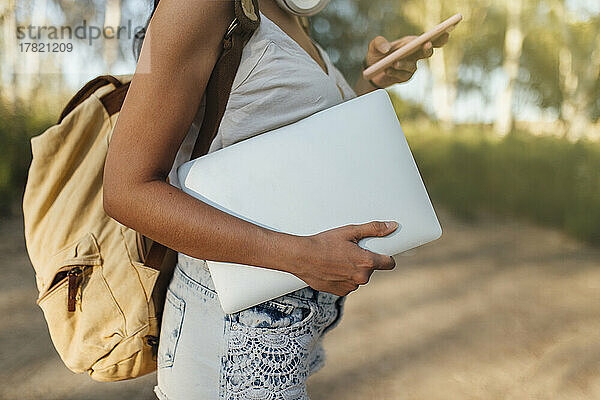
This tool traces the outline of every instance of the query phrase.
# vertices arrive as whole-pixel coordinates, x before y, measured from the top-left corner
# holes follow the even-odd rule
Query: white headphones
[[[313,16],[319,12],[328,4],[330,0],[276,0],[279,6],[286,11],[292,14],[299,16]]]

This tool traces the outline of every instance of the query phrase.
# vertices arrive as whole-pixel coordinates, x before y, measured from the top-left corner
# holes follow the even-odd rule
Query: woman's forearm
[[[159,179],[139,184],[131,188],[122,188],[113,194],[104,195],[105,211],[116,220],[173,249],[199,259],[230,262],[259,266],[290,272],[294,272],[295,267],[300,261],[303,238],[266,229],[223,212],[192,197],[163,180]]]
[[[196,258],[240,263],[292,271],[296,262],[303,257],[297,251],[307,239],[270,231],[220,211],[192,197],[166,182],[166,177],[172,166],[181,145],[198,110],[208,81],[222,49],[222,39],[235,14],[230,2],[205,1],[200,4],[187,2],[161,1],[152,18],[140,55],[137,67],[111,137],[104,170],[104,201],[106,213],[121,223],[171,248]]]

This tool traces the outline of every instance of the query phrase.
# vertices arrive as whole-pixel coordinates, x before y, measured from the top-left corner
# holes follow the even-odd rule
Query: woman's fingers
[[[349,227],[352,235],[353,241],[356,243],[363,238],[372,237],[382,237],[387,236],[397,230],[399,224],[394,221],[373,221],[368,223],[359,225],[352,225]],[[374,270],[386,270],[393,269],[395,266],[394,258],[365,250],[364,251],[370,254],[372,264],[370,273]]]
[[[434,47],[438,48],[443,46],[448,42],[449,38],[449,33],[445,32],[439,37],[433,41],[433,47]]]
[[[408,72],[412,74],[413,73],[417,70],[417,65],[416,61],[411,61],[405,60],[403,61],[398,61],[394,63],[392,71],[393,70],[404,71]]]
[[[417,69],[417,62],[414,60],[401,60],[394,63],[393,67],[388,68],[382,73],[378,75],[375,79],[380,86],[384,86],[386,87],[394,84],[408,81],[413,76]]]
[[[381,56],[385,55],[390,52],[392,48],[392,44],[389,42],[382,36],[378,36],[372,40],[369,45],[369,52],[374,53],[380,53],[377,55]]]
[[[382,36],[376,36],[369,44],[368,50],[366,58],[368,65],[371,65],[383,58],[387,55],[393,50],[395,50],[395,46]]]
[[[380,87],[387,87],[396,83],[400,83],[405,82],[411,79],[417,69],[417,61],[421,59],[426,59],[432,56],[434,52],[434,48],[442,46],[448,42],[449,34],[445,33],[433,41],[429,41],[422,45],[418,50],[398,61],[390,68],[373,78],[373,82]],[[382,36],[378,36],[369,43],[369,48],[366,60],[368,65],[371,65],[405,45],[416,38],[416,36],[406,36],[391,42],[390,42]]]
[[[417,36],[409,35],[411,36],[406,36],[396,40],[391,43],[394,51],[400,48],[417,38]]]
[[[432,42],[426,42],[419,50],[409,55],[405,58],[402,60],[411,61],[417,61],[421,59],[425,59],[430,57],[432,56],[434,51],[433,50],[434,46]]]
[[[427,58],[432,56],[430,55],[433,55],[433,44],[430,40],[429,42],[426,42],[423,46],[422,52],[423,58]]]
[[[431,57],[434,53],[433,49],[442,47],[448,42],[449,38],[449,33],[445,32],[433,41],[429,41],[422,45],[419,50],[407,56],[404,60],[414,61]],[[392,48],[385,53],[390,53],[402,47],[407,44],[411,41],[418,37],[416,36],[406,36],[401,38],[390,43]],[[383,46],[381,39],[386,40],[382,37],[379,37],[373,40],[377,40]]]
[[[390,270],[394,269],[396,265],[394,260],[393,257],[373,253],[374,255],[374,262],[375,268],[373,269],[380,270]]]
[[[368,223],[357,225],[353,225],[349,226],[349,234],[352,239],[357,242],[362,239],[368,237],[381,237],[386,236],[390,234],[396,230],[399,226],[397,222],[393,221],[373,221]]]
[[[403,70],[399,70],[392,68],[388,68],[385,72],[385,78],[389,80],[393,83],[398,82],[405,82],[409,80],[413,75],[416,70],[416,68],[412,71]]]
[[[368,237],[384,237],[398,229],[399,224],[393,221],[373,221],[364,224],[348,225],[328,230],[311,236],[307,242],[309,254],[316,255],[310,268],[297,270],[294,274],[315,289],[341,295],[345,295],[363,285],[367,284],[374,271],[379,270],[392,270],[395,266],[395,262],[392,257],[375,253],[359,247],[358,244],[359,240]]]

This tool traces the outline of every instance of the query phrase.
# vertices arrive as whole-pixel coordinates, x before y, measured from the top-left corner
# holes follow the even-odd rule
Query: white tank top
[[[355,97],[355,93],[321,47],[315,43],[327,67],[327,74],[321,67],[304,49],[272,21],[261,13],[261,24],[244,48],[240,65],[235,78],[223,118],[215,138],[211,144],[209,152],[215,151],[245,139],[297,121],[315,113]],[[181,164],[189,160],[203,118],[205,99],[203,99],[197,114],[178,152],[168,179],[173,186],[181,187],[177,177],[176,170]]]

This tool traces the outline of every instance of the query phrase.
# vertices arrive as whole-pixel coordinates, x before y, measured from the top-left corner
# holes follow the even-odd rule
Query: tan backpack
[[[55,348],[68,368],[77,373],[87,372],[96,381],[112,381],[134,378],[155,370],[160,321],[166,288],[171,278],[177,253],[149,239],[109,217],[103,209],[102,186],[103,169],[111,135],[132,76],[101,76],[86,84],[67,105],[58,122],[40,135],[31,139],[32,159],[23,200],[26,246],[34,268],[39,292],[38,305],[42,308]],[[206,111],[192,158],[205,154],[217,131],[225,109],[244,46],[260,22],[257,0],[235,0],[236,17],[223,40],[223,51],[215,66],[206,90]]]

